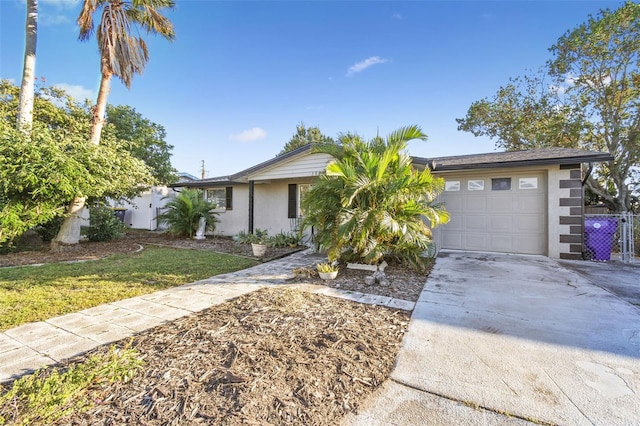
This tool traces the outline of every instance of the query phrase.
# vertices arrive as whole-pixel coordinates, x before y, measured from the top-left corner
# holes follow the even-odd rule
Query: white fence
[[[640,215],[634,215],[630,213],[623,213],[619,214],[584,214],[584,256],[586,260],[603,261],[616,260],[624,262],[637,262],[640,258]]]

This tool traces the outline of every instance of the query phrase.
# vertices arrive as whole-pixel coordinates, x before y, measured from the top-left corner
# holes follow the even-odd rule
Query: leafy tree
[[[17,121],[18,126],[24,131],[29,131],[33,121],[32,116],[34,99],[35,83],[35,70],[36,56],[37,34],[38,0],[27,0],[26,5],[27,11],[25,37],[25,45],[24,60],[19,102],[19,107]]]
[[[319,243],[328,253],[330,259],[354,260],[371,264],[377,263],[386,255],[393,256],[421,271],[427,265],[423,254],[432,248],[431,228],[448,221],[448,215],[442,206],[433,202],[444,186],[443,179],[433,177],[428,168],[420,171],[413,169],[411,157],[406,153],[408,141],[415,139],[426,140],[426,136],[416,125],[396,130],[385,139],[377,137],[368,142],[353,134],[340,135],[341,147],[320,147],[315,150],[332,154],[337,159],[328,165],[326,171],[303,197],[302,206],[305,212],[304,226],[314,226]]]
[[[296,132],[292,137],[285,145],[278,155],[282,155],[303,146],[311,143],[322,144],[335,144],[334,139],[323,134],[318,127],[311,127],[307,129],[302,121],[296,127]]]
[[[136,37],[132,34],[142,28],[148,33],[158,34],[171,41],[175,38],[174,28],[171,22],[161,13],[162,9],[174,7],[174,0],[84,0],[82,9],[77,21],[80,28],[79,38],[84,41],[90,38],[94,30],[93,15],[101,8],[101,17],[96,36],[101,58],[101,81],[97,100],[93,115],[91,134],[91,141],[95,144],[99,143],[106,110],[111,78],[115,75],[129,88],[134,74],[141,74],[145,67],[149,57],[146,42],[140,37]]]
[[[166,142],[166,132],[164,127],[145,118],[131,106],[116,106],[108,105],[107,110],[108,123],[114,127],[115,136],[128,145],[127,149],[135,157],[145,162],[150,169],[157,182],[163,184],[174,183],[177,179],[176,171],[172,166],[170,160],[173,146]]]
[[[640,5],[629,1],[616,10],[602,10],[597,17],[590,16],[587,22],[564,34],[550,50],[554,56],[548,63],[546,70],[550,83],[546,84],[544,76],[513,80],[505,87],[500,89],[494,98],[474,102],[463,119],[458,119],[459,129],[495,139],[497,146],[510,150],[547,146],[557,146],[609,151],[615,158],[612,162],[598,165],[586,183],[588,189],[605,202],[615,211],[631,210],[633,197],[629,187],[640,184],[638,172],[640,159]]]
[[[165,207],[167,210],[158,216],[157,220],[161,223],[167,224],[170,233],[178,236],[192,238],[196,233],[199,225],[200,217],[204,218],[207,224],[207,230],[212,231],[215,229],[216,217],[217,213],[212,212],[216,204],[205,199],[201,190],[195,189],[185,189],[177,196],[168,202]]]
[[[65,213],[64,206],[77,195],[91,199],[130,197],[140,192],[142,187],[152,185],[154,181],[147,166],[127,151],[128,145],[117,139],[112,125],[106,126],[102,145],[91,145],[86,138],[89,127],[88,105],[81,105],[59,90],[43,88],[35,92],[32,132],[28,135],[16,128],[19,88],[3,79],[0,83],[0,242],[10,242],[26,230],[37,226]]]
[[[11,241],[28,229],[33,228],[63,214],[65,204],[78,195],[89,198],[130,196],[139,190],[139,184],[152,184],[151,175],[143,162],[133,157],[119,145],[113,135],[106,133],[102,145],[91,145],[83,135],[66,135],[61,131],[52,130],[42,123],[34,122],[30,136],[16,129],[14,122],[0,121],[0,243]]]

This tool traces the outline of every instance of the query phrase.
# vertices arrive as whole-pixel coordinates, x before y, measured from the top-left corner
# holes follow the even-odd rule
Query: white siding
[[[278,164],[272,167],[249,176],[248,179],[256,181],[265,180],[286,179],[317,176],[324,172],[327,164],[334,158],[327,154],[316,153],[314,154],[306,154],[301,157],[294,158],[286,162]]]

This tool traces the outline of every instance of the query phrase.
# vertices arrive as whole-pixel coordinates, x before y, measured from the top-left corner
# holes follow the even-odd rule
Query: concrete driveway
[[[640,309],[593,284],[587,276],[579,274],[546,257],[454,252],[445,252],[440,255],[416,306],[391,380],[359,415],[345,423],[402,425],[413,424],[524,424],[530,421],[567,425],[625,425],[640,424]],[[615,270],[606,274],[611,282],[616,280]]]

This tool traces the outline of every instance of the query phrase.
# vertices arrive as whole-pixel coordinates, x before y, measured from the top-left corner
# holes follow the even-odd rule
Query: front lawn
[[[247,268],[256,264],[254,260],[231,255],[201,251],[158,247],[148,247],[140,253],[114,256],[100,260],[77,263],[64,263],[12,268],[0,268],[0,332],[27,322],[39,321],[103,304],[148,293],[210,277],[216,275]]]

